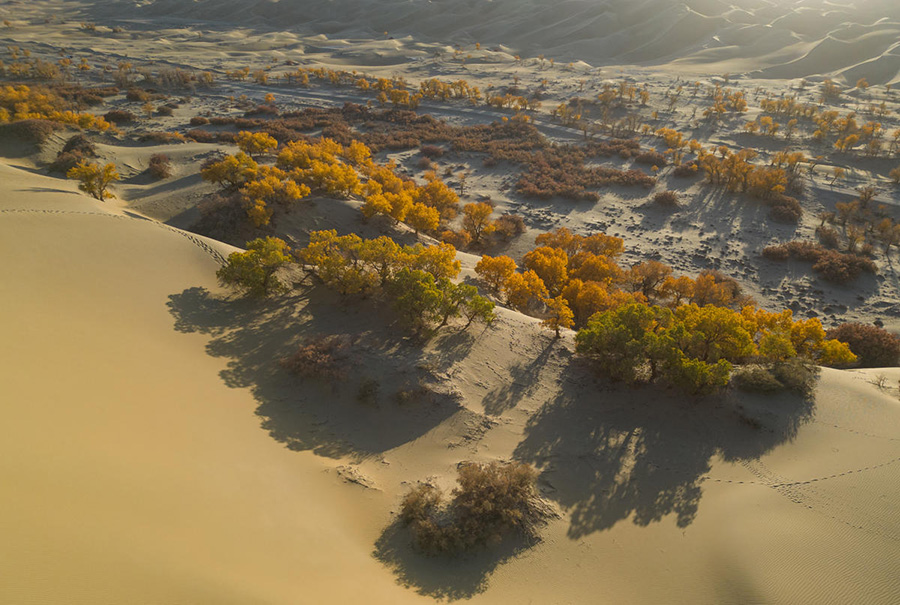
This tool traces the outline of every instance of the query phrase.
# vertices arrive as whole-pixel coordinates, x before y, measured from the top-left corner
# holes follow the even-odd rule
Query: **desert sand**
[[[460,600],[485,603],[893,603],[900,594],[900,369],[823,370],[813,399],[729,393],[702,403],[654,388],[629,389],[611,385],[574,365],[574,333],[555,341],[537,320],[504,308],[488,328],[448,329],[425,345],[399,334],[365,302],[347,303],[320,289],[304,287],[270,302],[247,301],[216,285],[215,272],[235,247],[184,231],[211,186],[199,181],[199,165],[223,146],[205,144],[131,145],[110,136],[99,143],[100,158],[116,162],[126,179],[114,188],[120,199],[99,202],[79,192],[73,182],[45,175],[40,155],[0,158],[0,377],[3,419],[0,435],[0,603],[423,603]],[[459,71],[451,44],[483,42],[465,69],[469,80],[533,83],[549,75],[533,66],[538,53],[579,64],[551,72],[555,97],[624,73],[664,90],[674,74],[706,81],[727,71],[776,90],[781,78],[868,77],[873,84],[898,81],[897,9],[894,3],[734,2],[567,4],[549,14],[547,4],[497,2],[476,22],[459,2],[449,16],[445,3],[385,2],[376,20],[368,3],[206,2],[45,2],[0,4],[0,17],[12,20],[2,40],[52,55],[63,47],[76,58],[224,70],[286,59],[414,79]],[[794,303],[799,314],[832,302],[832,320],[900,321],[895,253],[879,264],[879,282],[867,284],[864,302],[850,289],[816,292],[817,282],[758,265],[758,249],[779,233],[748,209],[733,220],[721,199],[705,199],[694,184],[681,223],[648,215],[629,194],[613,190],[594,208],[559,202],[530,206],[503,197],[499,208],[525,213],[529,230],[507,253],[522,254],[537,233],[559,226],[621,235],[634,262],[655,249],[681,272],[699,269],[686,250],[715,258],[772,309]],[[449,490],[460,462],[513,459],[540,469],[539,490],[557,511],[533,547],[508,544],[454,560],[422,557],[394,522],[401,497],[415,482],[429,480]],[[284,373],[276,363],[308,335],[337,333],[353,340],[354,373],[344,385],[310,385]],[[377,234],[359,219],[358,203],[321,201],[282,227],[295,235],[322,228]],[[198,112],[221,110],[230,94],[263,95],[248,84],[222,84],[175,110],[173,129]],[[815,209],[847,198],[856,184],[886,181],[887,164],[872,162],[841,190],[810,180]],[[162,151],[174,159],[176,175],[161,184],[140,179],[150,154]],[[411,380],[429,384],[434,398],[404,407],[392,395]],[[471,182],[472,195],[497,192],[510,175],[484,170]],[[375,377],[381,385],[374,403],[357,402],[358,384]],[[450,108],[445,117],[459,123],[484,121],[485,116]],[[80,32],[78,20],[96,20],[102,36]],[[312,103],[273,87],[283,105]],[[479,257],[460,253],[467,276]],[[814,213],[796,229],[812,234]],[[897,193],[884,189],[879,199],[895,204]],[[411,156],[400,153],[390,156],[411,167]],[[560,141],[578,137],[557,128]],[[716,134],[729,144],[741,135]]]

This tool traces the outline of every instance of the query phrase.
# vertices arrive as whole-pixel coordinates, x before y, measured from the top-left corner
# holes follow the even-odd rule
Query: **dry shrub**
[[[347,359],[347,346],[344,341],[336,337],[320,337],[312,337],[298,347],[297,352],[292,355],[281,360],[282,367],[305,378],[311,378],[325,380],[337,380],[343,377],[346,372],[345,364]]]
[[[452,554],[499,542],[513,531],[532,538],[535,526],[541,521],[543,514],[535,487],[537,472],[529,465],[515,462],[505,463],[492,462],[488,464],[466,463],[458,468],[457,487],[453,490],[450,501],[446,503],[440,490],[430,485],[421,485],[414,488],[403,498],[399,520],[410,527],[416,547],[428,554]]]
[[[142,134],[139,137],[139,141],[144,142],[150,142],[160,144],[182,143],[186,141],[186,137],[180,133],[176,132],[156,131]]]
[[[103,116],[106,121],[116,124],[124,124],[134,122],[136,118],[135,114],[127,110],[115,109],[109,111]]]
[[[821,244],[828,248],[835,249],[840,246],[840,238],[838,233],[834,228],[822,226],[816,229],[816,234]]]
[[[776,261],[787,261],[790,257],[790,251],[785,244],[778,244],[769,246],[763,249],[762,254],[764,258]]]
[[[53,173],[63,174],[67,174],[69,171],[87,158],[79,151],[61,151],[54,160],[48,167],[48,170]]]
[[[245,112],[245,116],[268,115],[279,115],[279,110],[274,105],[264,104],[260,104],[255,107],[250,109]]]
[[[509,213],[501,216],[494,221],[495,234],[502,239],[509,240],[525,232],[525,225],[523,217],[519,215]]]
[[[156,179],[162,179],[169,178],[173,173],[172,163],[167,155],[160,153],[151,155],[149,160],[148,173]]]
[[[648,165],[662,167],[667,165],[668,161],[665,155],[654,150],[650,150],[639,154],[634,157],[635,162]]]
[[[199,126],[209,124],[209,119],[205,117],[201,116],[194,116],[189,120],[190,125],[195,126]]]
[[[130,88],[126,93],[126,100],[134,102],[145,102],[150,101],[152,97],[151,93],[142,89],[136,88]]]
[[[7,139],[11,139],[40,146],[44,144],[53,133],[61,128],[59,124],[46,120],[28,119],[0,125],[0,140]]]
[[[819,375],[819,368],[813,364],[800,359],[796,358],[790,360],[761,365],[750,365],[739,368],[732,374],[732,382],[740,390],[752,392],[770,393],[784,391],[788,391],[807,397],[812,395]]]
[[[827,338],[839,340],[848,344],[852,352],[858,356],[860,366],[865,367],[880,367],[897,366],[900,362],[900,337],[896,336],[877,326],[857,323],[845,323],[835,328],[827,331]]]
[[[876,273],[876,267],[870,259],[859,255],[842,253],[831,250],[826,250],[821,255],[812,268],[826,280],[840,284],[846,283],[856,278],[864,271],[871,273]]]
[[[792,197],[784,195],[777,195],[771,199],[769,203],[771,208],[769,214],[774,219],[782,222],[795,223],[799,221],[803,213],[802,208],[798,200]]]
[[[84,134],[77,134],[70,138],[65,144],[61,152],[77,152],[86,157],[96,157],[96,147]]]
[[[432,145],[422,145],[420,149],[421,154],[427,158],[432,159],[440,157],[444,155],[445,151],[443,147],[436,145]]]
[[[167,105],[162,105],[156,108],[157,115],[169,117],[175,113],[174,112],[173,108]]]
[[[417,168],[424,170],[429,170],[433,169],[433,165],[431,160],[427,157],[422,156],[418,159],[416,163]]]
[[[663,207],[672,208],[679,206],[679,198],[676,192],[672,191],[663,191],[655,194],[653,198],[653,202],[658,205]]]

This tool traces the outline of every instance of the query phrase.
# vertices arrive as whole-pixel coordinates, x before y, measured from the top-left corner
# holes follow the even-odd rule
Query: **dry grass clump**
[[[430,145],[422,145],[420,149],[421,154],[427,158],[432,159],[444,156],[445,151],[443,147],[436,145]]]
[[[458,468],[457,487],[452,491],[450,502],[446,501],[441,491],[434,486],[423,484],[412,489],[403,499],[400,515],[401,522],[410,527],[416,547],[427,554],[454,554],[501,541],[505,537],[514,531],[533,538],[534,527],[542,520],[541,502],[535,487],[537,472],[529,465],[515,462],[505,463],[493,462],[488,464],[466,463]]]
[[[209,124],[210,120],[203,116],[194,116],[189,121],[190,125],[195,126],[199,126]]]
[[[155,131],[141,134],[137,139],[141,142],[149,142],[159,144],[164,144],[181,143],[186,142],[186,137],[180,133],[176,132]]]
[[[830,339],[836,339],[847,343],[859,359],[859,364],[863,367],[886,367],[900,365],[900,337],[896,336],[877,326],[857,323],[845,323],[835,328],[827,331],[826,336]]]
[[[324,380],[336,380],[342,378],[346,372],[345,363],[347,359],[347,346],[344,341],[336,337],[314,337],[301,344],[294,354],[281,360],[282,367],[305,378],[312,378]]]

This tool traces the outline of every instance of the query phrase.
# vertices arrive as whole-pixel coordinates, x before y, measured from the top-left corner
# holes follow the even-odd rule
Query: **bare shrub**
[[[679,206],[679,198],[676,192],[672,191],[663,191],[655,194],[653,198],[654,203],[660,206],[668,208],[673,208]]]
[[[497,218],[494,222],[495,234],[502,239],[507,240],[511,239],[523,233],[526,229],[523,217],[515,214],[507,213]]]
[[[106,121],[116,124],[124,124],[134,122],[136,118],[135,114],[127,110],[115,109],[109,111],[103,116]]]
[[[209,124],[209,119],[205,117],[201,116],[195,116],[190,119],[189,123],[193,126],[197,126]]]
[[[426,157],[430,159],[441,157],[444,155],[445,151],[443,147],[436,145],[432,145],[422,145],[420,149],[421,154]]]
[[[537,473],[530,465],[515,462],[505,463],[492,462],[488,464],[466,463],[458,468],[457,487],[452,492],[450,501],[446,503],[439,489],[429,485],[421,485],[414,488],[403,498],[399,520],[410,527],[416,546],[424,552],[431,554],[452,554],[499,542],[513,531],[533,538],[534,529],[543,517],[539,497],[535,488]]]
[[[0,125],[0,140],[5,139],[11,139],[40,146],[44,144],[53,132],[62,128],[59,124],[46,120],[32,119],[28,119]]]
[[[311,378],[325,380],[337,380],[343,377],[346,371],[345,364],[347,359],[346,344],[343,340],[335,337],[313,337],[300,345],[296,353],[281,360],[282,367],[305,378]]]
[[[162,179],[169,178],[173,173],[172,163],[167,155],[160,153],[152,155],[149,160],[149,164],[147,170],[150,175],[157,179]]]

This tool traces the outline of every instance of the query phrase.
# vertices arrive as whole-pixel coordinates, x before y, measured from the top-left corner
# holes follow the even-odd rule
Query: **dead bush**
[[[663,207],[670,208],[678,207],[679,203],[679,198],[677,193],[673,191],[663,191],[655,194],[653,198],[653,202],[658,205]]]
[[[201,116],[195,116],[190,119],[189,123],[193,126],[197,126],[209,124],[209,119],[205,117]]]
[[[130,111],[118,109],[108,111],[103,117],[107,121],[116,124],[125,124],[134,122],[136,119],[136,115]]]
[[[147,171],[153,178],[160,179],[169,178],[173,173],[173,168],[170,159],[167,155],[160,153],[151,155]]]
[[[453,490],[450,501],[446,503],[439,489],[429,485],[421,485],[414,488],[403,498],[399,520],[411,528],[416,547],[428,554],[453,554],[500,542],[504,537],[513,532],[534,538],[534,530],[543,518],[539,497],[535,488],[537,473],[530,465],[515,462],[505,463],[493,462],[488,464],[466,463],[458,468],[457,487]]]
[[[435,145],[423,145],[420,149],[421,154],[427,158],[432,159],[441,157],[444,155],[445,151],[443,147]]]
[[[523,233],[526,229],[523,217],[515,214],[507,213],[499,217],[494,221],[495,233],[497,237],[505,240],[509,240]]]
[[[305,378],[319,379],[328,381],[341,379],[346,374],[347,348],[345,341],[335,337],[312,337],[298,347],[297,352],[281,361],[282,367]]]
[[[44,144],[53,133],[62,128],[59,124],[46,120],[28,119],[0,125],[0,140],[8,139],[40,146]]]

